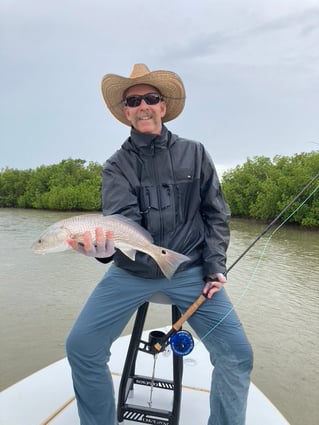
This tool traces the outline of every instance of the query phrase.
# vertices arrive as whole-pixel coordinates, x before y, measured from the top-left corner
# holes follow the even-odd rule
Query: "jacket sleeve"
[[[141,223],[141,215],[137,195],[133,186],[129,180],[121,169],[122,168],[125,170],[125,167],[121,167],[111,157],[104,165],[102,173],[102,211],[104,215],[119,214],[126,216],[139,223]],[[126,168],[128,168],[127,164]]]
[[[209,155],[203,147],[201,175],[201,213],[204,224],[204,237],[203,256],[204,276],[216,273],[226,273],[226,253],[229,243],[230,234],[229,229],[228,222],[230,215],[229,209],[225,201],[218,176],[214,165]]]
[[[137,198],[127,179],[123,174],[115,161],[111,158],[105,162],[102,173],[102,191],[101,195],[102,199],[102,209],[103,215],[121,214],[131,218],[132,219],[139,222],[141,221]],[[106,264],[112,261],[115,255],[110,256],[112,257],[100,258],[95,258],[100,262]]]

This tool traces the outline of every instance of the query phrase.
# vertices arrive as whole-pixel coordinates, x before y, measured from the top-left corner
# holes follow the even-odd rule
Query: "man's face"
[[[134,107],[127,105],[123,107],[124,113],[128,121],[129,121],[136,131],[143,133],[155,134],[160,135],[162,127],[162,119],[165,115],[166,111],[166,103],[162,100],[154,104],[148,104],[143,98],[139,105]],[[135,96],[139,96],[149,94],[160,94],[154,87],[147,85],[136,85],[128,89],[125,95],[125,99]],[[156,102],[159,99],[154,98]]]

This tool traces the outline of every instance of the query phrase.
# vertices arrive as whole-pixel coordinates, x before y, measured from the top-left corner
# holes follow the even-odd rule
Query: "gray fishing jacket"
[[[102,207],[104,215],[119,214],[129,217],[147,229],[153,237],[155,244],[189,256],[191,260],[180,265],[178,271],[199,265],[203,266],[204,276],[218,272],[225,273],[226,253],[229,241],[229,230],[228,225],[229,211],[224,199],[217,174],[213,163],[202,144],[182,138],[169,132],[164,125],[160,136],[136,133],[132,128],[131,135],[120,148],[104,165],[102,175]],[[146,278],[155,278],[164,276],[154,260],[146,254],[138,252],[134,262],[117,249],[113,259],[116,265],[136,275]]]

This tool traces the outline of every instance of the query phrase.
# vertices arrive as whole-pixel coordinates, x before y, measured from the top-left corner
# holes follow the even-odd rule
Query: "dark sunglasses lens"
[[[162,97],[158,94],[145,94],[147,95],[139,96],[131,96],[126,98],[124,104],[129,107],[136,107],[140,106],[142,100],[144,99],[145,103],[149,105],[154,105],[160,102],[161,98]]]
[[[145,95],[144,98],[145,102],[149,105],[153,105],[159,103],[161,99],[161,96],[158,94],[147,94],[149,95]]]
[[[132,97],[127,97],[125,100],[125,105],[131,107],[136,107],[140,105],[142,99],[141,96],[130,96]]]

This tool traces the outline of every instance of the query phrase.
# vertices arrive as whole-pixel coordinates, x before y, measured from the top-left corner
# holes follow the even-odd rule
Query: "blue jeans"
[[[136,277],[117,267],[112,265],[90,296],[69,334],[66,344],[67,355],[72,371],[73,382],[81,425],[117,425],[112,377],[107,365],[110,355],[110,349],[114,340],[118,338],[136,309],[157,292],[164,292],[183,313],[201,293],[203,287],[202,268],[198,267],[178,273],[171,280],[163,279],[150,280]],[[235,312],[228,313],[232,307],[225,290],[223,289],[214,295],[212,299],[203,303],[188,321],[200,339],[205,336],[203,342],[210,354],[211,363],[214,365],[210,397],[211,413],[207,425],[244,425],[248,392],[253,359],[252,351],[241,324]],[[209,332],[226,314],[227,316],[210,334]]]

